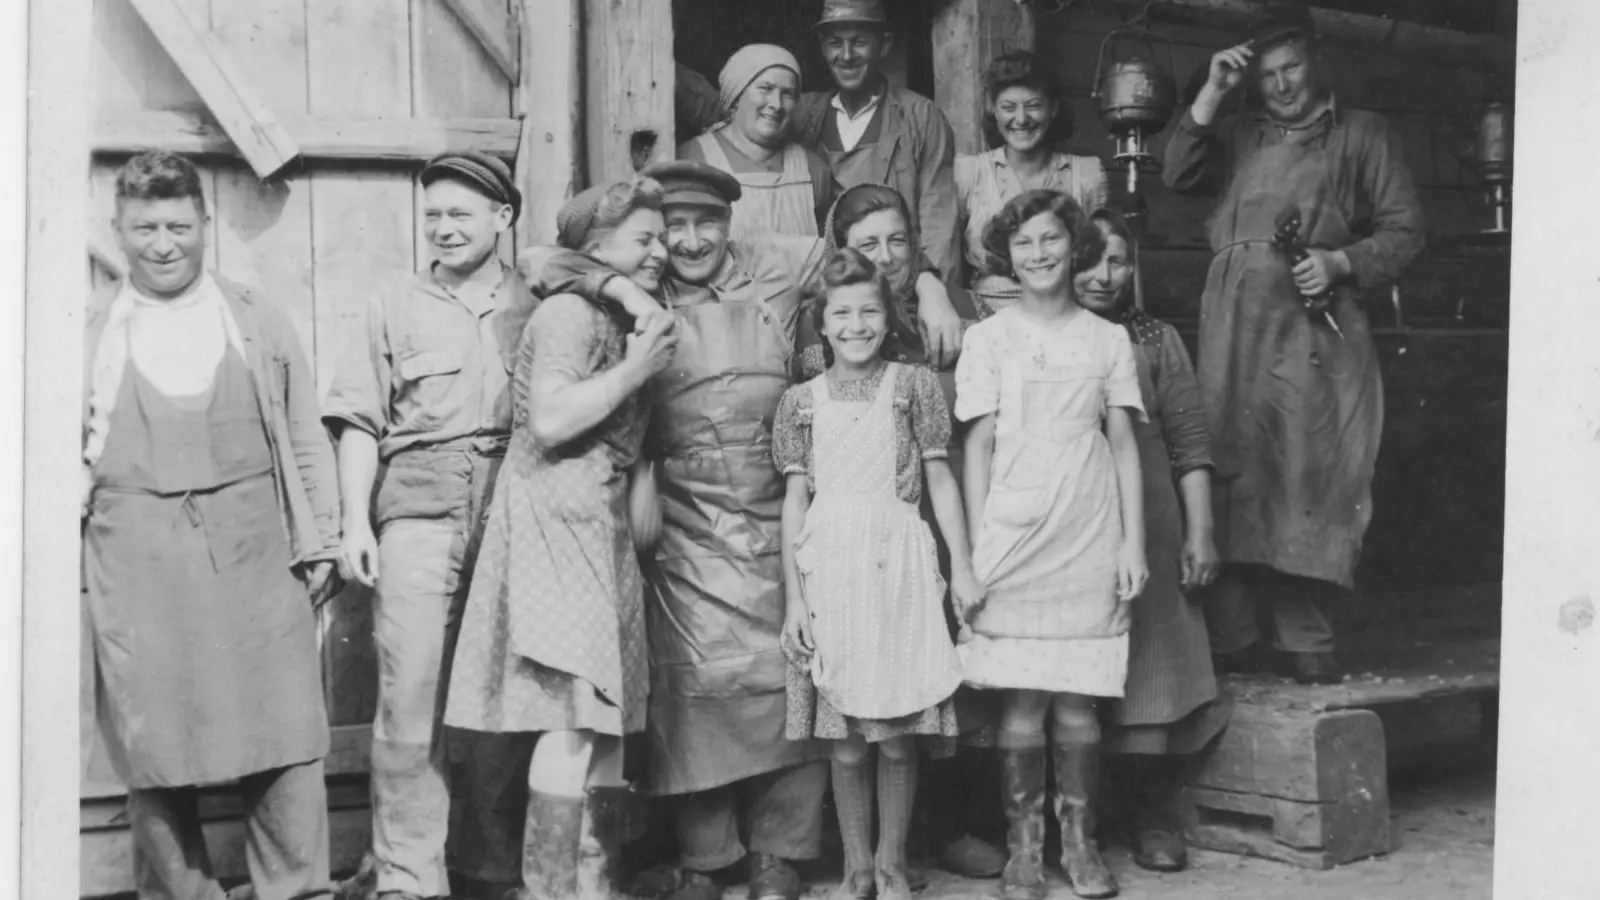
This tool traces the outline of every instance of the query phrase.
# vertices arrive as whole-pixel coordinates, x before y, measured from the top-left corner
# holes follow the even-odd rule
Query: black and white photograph
[[[18,583],[7,719],[21,724],[5,802],[20,809],[0,896],[108,900],[1430,900],[1600,897],[1588,844],[1599,797],[1600,397],[1600,257],[1590,245],[1600,9],[1571,0],[34,0],[15,29],[23,231],[12,240],[26,284],[5,349],[16,399]]]

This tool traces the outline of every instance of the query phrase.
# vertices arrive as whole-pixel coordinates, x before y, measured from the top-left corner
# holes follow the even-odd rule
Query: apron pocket
[[[1043,487],[1019,489],[1000,488],[991,490],[986,499],[982,520],[985,532],[994,527],[1006,529],[1025,529],[1030,528],[1044,519],[1048,512],[1051,496]]]

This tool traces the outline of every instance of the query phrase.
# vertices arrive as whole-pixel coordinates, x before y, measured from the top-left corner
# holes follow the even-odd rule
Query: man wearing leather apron
[[[1423,247],[1426,226],[1398,135],[1374,112],[1342,108],[1321,79],[1313,22],[1303,3],[1270,6],[1251,30],[1249,42],[1215,54],[1204,84],[1167,145],[1164,176],[1168,185],[1185,193],[1220,193],[1210,235],[1214,256],[1202,300],[1198,370],[1216,460],[1216,537],[1225,568],[1208,601],[1208,624],[1221,671],[1255,672],[1287,664],[1288,672],[1304,683],[1341,681],[1326,607],[1352,590],[1361,543],[1372,512],[1371,487],[1382,425],[1382,389],[1372,332],[1357,295],[1395,282]],[[1304,259],[1279,251],[1271,239],[1298,214]],[[1264,648],[1257,622],[1257,604],[1274,619],[1279,657]],[[1247,88],[1247,108],[1223,120],[1223,102],[1242,85]]]
[[[784,739],[786,662],[778,643],[784,614],[780,518],[785,485],[771,458],[771,420],[796,368],[793,359],[804,285],[823,257],[820,239],[775,235],[736,245],[728,240],[728,221],[741,187],[733,176],[702,163],[681,160],[645,170],[663,185],[670,270],[663,297],[677,320],[679,346],[672,365],[646,389],[654,412],[644,452],[657,461],[664,525],[652,559],[645,562],[652,679],[646,762],[649,793],[673,798],[683,874],[671,900],[715,900],[742,875],[733,868],[747,857],[751,900],[796,900],[802,884],[789,861],[816,858],[820,848],[828,770],[816,745]],[[522,257],[539,295],[570,291],[614,310],[616,274],[581,254],[537,248]],[[920,304],[948,314],[950,301],[934,272],[924,270],[917,281]],[[627,315],[648,314],[648,296],[622,302]]]

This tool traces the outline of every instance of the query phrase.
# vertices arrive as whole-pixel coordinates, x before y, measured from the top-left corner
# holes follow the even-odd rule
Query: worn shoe
[[[1280,668],[1271,649],[1260,643],[1255,643],[1241,650],[1230,652],[1213,654],[1213,666],[1216,674],[1258,675],[1267,674],[1277,674]]]
[[[749,900],[798,900],[803,887],[800,877],[790,864],[778,857],[767,854],[756,853],[751,855],[751,877],[749,887]]]
[[[1137,814],[1132,829],[1131,842],[1135,864],[1147,870],[1161,872],[1179,872],[1187,865],[1186,847],[1177,810],[1178,793],[1181,788],[1185,771],[1185,760],[1166,757],[1154,757],[1143,762],[1136,771]]]
[[[829,900],[871,900],[876,884],[873,872],[865,870],[848,874],[830,896]]]
[[[1298,683],[1308,685],[1330,685],[1343,683],[1344,674],[1331,652],[1299,652],[1290,654],[1292,662],[1292,676]]]
[[[962,836],[945,847],[939,857],[940,865],[948,871],[969,879],[988,879],[998,877],[1004,869],[1007,861],[1006,854],[997,847],[970,834]]]
[[[875,879],[877,900],[912,900],[912,891],[904,870],[897,867],[877,869]]]
[[[667,900],[722,900],[727,886],[723,879],[710,874],[692,870],[684,870],[676,888],[667,896]]]
[[[1056,745],[1052,748],[1056,783],[1055,812],[1060,827],[1061,845],[1061,866],[1074,893],[1083,898],[1108,898],[1118,895],[1117,883],[1101,855],[1096,839],[1095,794],[1098,782],[1099,744]]]
[[[1007,838],[1009,857],[1001,875],[1002,896],[1007,900],[1044,900],[1047,892],[1043,869],[1043,849],[1045,837],[1044,804],[1047,755],[1044,747],[1022,749],[1002,748],[1000,752],[1003,783],[1003,805],[1008,824]]]

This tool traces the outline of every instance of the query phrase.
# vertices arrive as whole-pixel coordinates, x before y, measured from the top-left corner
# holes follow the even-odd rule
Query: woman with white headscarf
[[[735,176],[742,188],[741,197],[735,203],[730,238],[736,241],[766,234],[816,236],[821,233],[820,225],[839,190],[827,161],[792,139],[791,117],[800,93],[799,64],[789,50],[770,44],[751,44],[734,53],[719,74],[720,102],[723,120],[706,133],[678,147],[678,158],[704,162]]]

